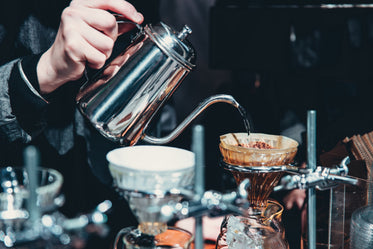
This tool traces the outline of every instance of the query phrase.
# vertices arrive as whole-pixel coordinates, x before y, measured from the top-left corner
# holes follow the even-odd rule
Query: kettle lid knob
[[[184,40],[188,35],[192,33],[192,29],[188,26],[186,25],[185,24],[183,28],[177,36],[180,40]]]
[[[149,24],[144,27],[144,31],[155,44],[166,54],[182,65],[190,71],[195,65],[195,51],[193,47],[186,38],[190,34],[192,33],[192,29],[188,26],[184,25],[183,29],[179,32],[175,31],[164,23],[160,22],[154,25]]]

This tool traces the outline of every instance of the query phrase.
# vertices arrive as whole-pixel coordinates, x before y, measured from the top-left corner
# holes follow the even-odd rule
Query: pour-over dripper
[[[250,179],[251,184],[251,188],[248,192],[249,194],[248,198],[253,209],[258,208],[262,208],[266,206],[268,197],[282,176],[284,171],[281,167],[277,168],[268,166],[279,166],[291,164],[297,152],[298,143],[294,140],[290,138],[282,136],[257,133],[252,133],[249,135],[246,133],[230,133],[221,136],[219,146],[223,159],[223,163],[226,167],[233,175],[238,185],[245,179]]]
[[[118,148],[106,154],[109,162],[109,168],[114,180],[114,184],[117,189],[127,200],[132,211],[138,219],[139,225],[137,229],[128,229],[124,232],[132,234],[124,238],[141,238],[146,237],[146,243],[149,243],[149,237],[152,243],[157,244],[157,235],[165,232],[168,230],[166,222],[161,214],[161,207],[172,201],[180,201],[182,197],[180,193],[183,189],[192,188],[194,179],[194,168],[195,162],[194,153],[186,150],[172,147],[147,145]],[[126,248],[133,248],[128,244]]]

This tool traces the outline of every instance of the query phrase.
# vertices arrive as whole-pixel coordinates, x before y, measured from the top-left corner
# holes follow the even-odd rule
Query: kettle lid
[[[186,24],[182,30],[178,33],[173,30],[163,22],[159,22],[157,25],[147,24],[144,30],[163,52],[170,56],[181,64],[185,67],[190,70],[195,66],[195,50],[186,38],[192,31]]]

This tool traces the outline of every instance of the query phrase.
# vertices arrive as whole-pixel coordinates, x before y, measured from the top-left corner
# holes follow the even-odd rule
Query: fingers
[[[285,208],[289,210],[290,210],[296,205],[298,209],[301,209],[303,206],[305,201],[306,195],[306,194],[305,190],[301,189],[297,189],[290,191],[288,195],[284,197]]]
[[[97,69],[103,66],[106,60],[110,55],[116,39],[118,35],[129,30],[123,30],[122,24],[120,27],[120,33],[118,33],[118,24],[115,17],[109,11],[117,13],[125,18],[126,18],[135,22],[142,22],[143,16],[139,13],[137,11],[133,5],[123,0],[75,0],[71,2],[70,7],[64,10],[62,17],[63,22],[66,24],[65,26],[80,34],[85,41],[71,41],[81,46],[82,51],[73,50],[78,53],[74,54],[78,56],[80,51],[84,53],[82,57],[87,60],[87,64],[92,68]],[[67,36],[66,36],[66,40],[73,40]]]
[[[294,204],[293,200],[289,199],[285,199],[287,200],[284,200],[285,204],[285,208],[288,210],[291,210],[293,208]]]
[[[302,209],[304,205],[306,197],[306,191],[304,190],[299,190],[298,199],[297,197],[296,202],[298,209]]]
[[[67,44],[66,47],[66,52],[69,58],[76,63],[80,63],[84,65],[86,64],[90,67],[94,69],[100,69],[104,64],[107,59],[110,55],[111,51],[107,45],[106,51],[104,48],[105,45],[98,46],[96,43],[94,47],[87,39],[81,39],[77,38],[77,42],[71,43],[71,45]],[[101,35],[103,39],[106,37]],[[89,32],[88,35],[92,35]],[[98,34],[97,37],[101,37]]]
[[[112,13],[116,13],[124,18],[139,24],[143,21],[143,16],[137,11],[133,5],[123,0],[73,0],[67,8],[62,12],[60,26],[55,41],[49,50],[45,52],[39,61],[37,71],[39,82],[43,91],[46,93],[50,92],[69,81],[79,79],[83,74],[85,67],[88,66],[94,69],[100,69],[105,63],[110,56],[115,42],[118,36],[118,24],[115,17]],[[119,32],[124,32],[121,26]]]
[[[80,62],[85,64],[85,59],[89,65],[96,69],[102,66],[111,53],[113,45],[117,35],[117,27],[115,23],[115,19],[110,14],[106,13],[110,18],[105,19],[105,13],[101,13],[96,10],[84,10],[80,8],[66,8],[62,15],[61,28],[60,26],[62,41],[65,48],[65,54],[74,62]],[[88,13],[88,16],[97,16],[96,21],[89,17],[80,18],[83,13]]]
[[[87,25],[96,30],[100,31],[114,40],[116,39],[118,31],[118,26],[116,20],[114,16],[108,12],[100,9],[87,8],[80,6],[73,8],[69,8],[65,9],[62,15],[62,19],[72,21],[71,25],[78,25],[74,27],[82,29],[87,27],[83,25]]]
[[[137,23],[141,23],[144,19],[141,13],[137,12],[136,8],[133,5],[126,1],[122,0],[73,0],[70,5],[75,6],[79,5],[84,6],[88,8],[100,9],[113,12],[123,16],[125,18],[132,21]]]

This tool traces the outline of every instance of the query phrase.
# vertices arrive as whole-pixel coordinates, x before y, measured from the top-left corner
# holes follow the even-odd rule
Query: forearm
[[[1,105],[0,122],[0,137],[1,143],[10,143],[15,141],[19,141],[26,143],[30,141],[32,136],[35,136],[40,133],[45,126],[45,122],[43,117],[48,104],[46,102],[38,93],[38,85],[35,74],[36,70],[36,66],[39,56],[34,55],[26,57],[22,60],[22,67],[20,66],[21,59],[8,63],[0,68],[1,72],[1,86],[0,101]],[[28,68],[25,72],[22,68]]]

